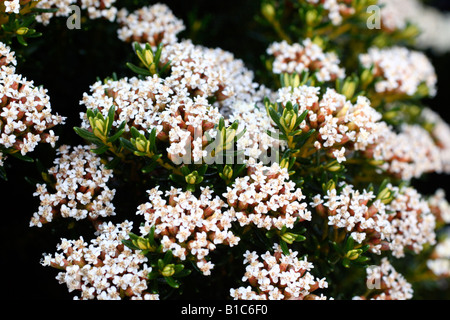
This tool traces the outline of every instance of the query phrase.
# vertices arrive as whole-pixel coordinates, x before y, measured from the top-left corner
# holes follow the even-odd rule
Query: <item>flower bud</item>
[[[169,264],[165,266],[164,265],[163,271],[162,269],[161,273],[164,277],[168,277],[172,276],[175,272],[175,268],[174,264]]]
[[[297,114],[294,112],[296,111],[284,109],[283,114],[280,120],[281,124],[283,127],[287,132],[291,132],[294,129],[296,121],[297,121]]]
[[[132,138],[132,142],[138,151],[141,152],[148,153],[149,149],[149,143],[145,138],[137,137],[134,141]]]
[[[298,235],[295,234],[290,232],[286,232],[286,233],[281,234],[281,239],[286,242],[286,243],[291,244],[297,239]]]
[[[275,9],[272,4],[266,3],[262,5],[261,11],[264,17],[269,21],[273,21],[275,17],[276,14]]]
[[[196,171],[194,171],[192,172],[186,176],[185,175],[185,180],[188,184],[192,185],[200,183],[203,179],[203,177],[199,176],[198,172]]]
[[[233,170],[231,166],[227,165],[226,164],[223,170],[223,176],[228,180],[230,180],[232,178],[233,174]]]
[[[387,187],[385,188],[379,192],[376,198],[376,200],[380,200],[382,203],[387,204],[391,202],[393,200],[394,196],[393,192]]]
[[[349,251],[348,251],[346,255],[346,257],[350,260],[356,260],[360,256],[363,251],[362,249],[354,249]]]
[[[371,70],[369,69],[365,69],[362,73],[360,78],[362,87],[365,88],[372,83],[373,79],[374,81],[374,76]]]
[[[16,32],[17,35],[23,35],[27,34],[29,29],[26,27],[23,27],[19,28]]]
[[[352,99],[355,93],[357,85],[356,81],[352,80],[346,80],[343,85],[341,92],[347,99]]]
[[[283,169],[288,169],[289,167],[289,158],[283,158],[280,163],[280,168]]]

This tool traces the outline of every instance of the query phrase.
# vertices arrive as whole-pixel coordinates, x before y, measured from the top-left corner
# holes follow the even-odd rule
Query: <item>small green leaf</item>
[[[151,76],[152,74],[146,69],[139,67],[138,67],[131,63],[127,62],[126,64],[128,68],[129,68],[134,72],[140,75],[147,76]]]
[[[180,286],[178,282],[171,277],[164,277],[164,278],[169,286],[173,287],[174,288],[179,288],[179,286]]]

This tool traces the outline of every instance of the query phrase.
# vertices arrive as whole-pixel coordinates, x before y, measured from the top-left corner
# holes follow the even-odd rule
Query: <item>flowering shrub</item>
[[[371,0],[245,1],[220,17],[225,20],[235,9],[246,15],[246,20],[235,23],[251,32],[236,28],[232,34],[214,32],[221,19],[208,16],[208,5],[197,1],[158,3],[143,1],[97,1],[13,0],[0,2],[0,169],[4,187],[15,186],[23,204],[30,232],[41,240],[34,243],[40,257],[27,257],[26,264],[36,265],[57,279],[58,288],[76,299],[120,299],[147,300],[192,298],[250,300],[370,299],[399,300],[428,297],[449,298],[450,270],[450,206],[446,198],[446,185],[426,185],[427,178],[450,174],[450,126],[432,104],[440,94],[438,72],[429,56],[447,50],[439,38],[434,42],[419,35],[419,31],[434,34],[417,12],[426,7],[417,1]],[[434,10],[435,19],[445,26],[446,17]],[[75,51],[83,62],[70,64]],[[22,187],[24,174],[32,189]],[[7,216],[22,214],[24,210],[15,210]],[[61,74],[74,82],[58,79]],[[44,87],[35,85],[30,76]]]

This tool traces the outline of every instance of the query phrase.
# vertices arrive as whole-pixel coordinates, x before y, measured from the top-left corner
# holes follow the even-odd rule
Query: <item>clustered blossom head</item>
[[[435,228],[436,220],[427,203],[416,190],[410,187],[401,188],[389,185],[384,192],[392,192],[393,200],[387,203],[378,198],[371,192],[366,191],[360,192],[349,185],[342,184],[343,188],[339,193],[336,189],[328,190],[326,196],[316,195],[311,204],[319,214],[327,217],[329,225],[339,228],[345,228],[356,242],[370,245],[370,251],[381,255],[381,251],[390,250],[395,257],[400,258],[405,255],[405,249],[410,249],[417,253],[422,251],[424,244],[435,244]]]
[[[450,204],[446,198],[446,193],[444,189],[437,189],[434,194],[428,197],[427,201],[431,211],[435,216],[438,223],[450,224]]]
[[[177,34],[185,29],[183,21],[174,16],[173,12],[164,4],[154,4],[156,5],[142,7],[131,13],[130,14],[126,8],[121,9],[118,14],[118,21],[121,27],[118,31],[119,39],[126,42],[132,42],[136,41],[143,44],[148,43],[154,48],[161,44],[165,45],[177,42]]]
[[[373,67],[372,73],[375,77],[379,77],[375,83],[375,89],[377,93],[388,94],[399,94],[411,96],[415,95],[423,84],[427,89],[427,95],[433,97],[436,93],[436,89],[437,77],[433,66],[424,53],[418,51],[410,50],[404,47],[396,47],[381,49],[372,46],[367,53],[359,55],[360,62],[363,67],[368,69]]]
[[[251,286],[234,289],[230,289],[230,296],[236,300],[301,300],[326,299],[323,295],[319,296],[311,293],[320,288],[320,289],[327,288],[328,284],[325,278],[321,279],[315,278],[309,271],[314,268],[313,264],[307,261],[306,257],[301,261],[297,256],[298,252],[294,252],[290,249],[289,255],[284,255],[279,244],[275,244],[273,248],[273,254],[268,251],[260,256],[255,251],[251,252],[247,250],[244,256],[244,264],[247,264],[246,271],[242,281],[247,281]]]
[[[379,167],[387,172],[404,180],[409,180],[413,178],[419,178],[425,173],[436,172],[441,173],[444,169],[444,154],[427,131],[418,124],[411,125],[403,124],[398,133],[392,130],[388,131],[377,141],[373,148],[373,158],[384,161]]]
[[[239,242],[239,238],[231,232],[231,223],[236,219],[227,211],[223,211],[227,204],[218,197],[214,197],[213,192],[208,188],[202,188],[201,194],[198,198],[190,191],[184,192],[180,189],[173,188],[165,194],[169,200],[163,199],[161,190],[157,187],[148,191],[150,201],[139,206],[137,214],[142,214],[146,221],[140,228],[142,236],[148,235],[152,227],[156,228],[154,234],[156,239],[160,240],[164,252],[171,250],[174,256],[184,261],[188,256],[195,258],[198,267],[204,275],[209,275],[214,266],[212,262],[207,260],[208,254],[220,244],[234,246]]]
[[[427,262],[427,266],[436,276],[445,278],[450,276],[450,237],[447,235],[444,239],[437,244],[430,258]]]
[[[245,156],[256,159],[260,159],[263,155],[267,155],[273,151],[283,149],[287,146],[285,142],[269,135],[266,131],[274,131],[273,122],[267,113],[265,108],[260,108],[251,103],[237,102],[232,106],[230,114],[227,119],[230,123],[237,121],[239,124],[237,132],[241,132],[245,129],[244,135],[237,141],[237,149],[243,151]]]
[[[365,96],[359,96],[354,104],[347,100],[344,95],[337,93],[335,89],[328,88],[321,98],[320,95],[320,88],[303,85],[295,88],[287,87],[279,89],[277,101],[285,106],[288,102],[295,103],[299,106],[299,115],[306,111],[307,115],[304,121],[300,124],[300,128],[305,132],[315,128],[318,133],[313,146],[317,149],[326,148],[332,158],[336,158],[338,162],[346,161],[346,154],[352,150],[369,152],[371,147],[388,128],[384,122],[380,121],[382,116],[370,106],[370,102]]]
[[[47,188],[47,184],[38,184],[37,189],[34,195],[39,197],[40,203],[38,211],[34,214],[30,222],[30,226],[36,226],[40,227],[44,224],[52,221],[55,216],[60,216],[64,218],[73,218],[77,220],[88,218],[94,220],[100,217],[115,216],[115,208],[112,202],[115,193],[115,189],[109,189],[107,183],[112,177],[112,170],[106,169],[102,163],[100,157],[91,152],[89,146],[79,146],[75,147],[71,151],[69,146],[63,145],[57,151],[57,157],[54,161],[55,166],[49,169],[48,173],[55,184],[49,186],[57,192],[51,194]]]
[[[50,143],[53,148],[58,138],[51,129],[53,127],[64,122],[64,118],[60,116],[51,113],[50,97],[47,94],[47,90],[41,87],[35,87],[33,82],[28,80],[21,75],[15,73],[16,60],[13,52],[4,44],[0,42],[0,155],[0,165],[3,165],[2,159],[3,153],[12,153],[19,152],[24,156],[35,149],[40,142]]]
[[[300,188],[295,188],[295,183],[290,181],[288,172],[286,168],[281,168],[279,164],[275,162],[270,166],[264,166],[262,163],[250,158],[247,163],[247,175],[236,179],[231,187],[227,187],[227,192],[223,194],[231,208],[230,210],[236,217],[241,226],[250,225],[252,224],[259,228],[264,228],[268,230],[275,229],[281,230],[284,226],[292,229],[297,221],[311,220],[311,214],[307,207],[306,203],[301,201],[305,198]]]
[[[386,257],[384,257],[381,262],[381,266],[369,267],[366,268],[367,275],[367,279],[366,283],[374,287],[370,296],[359,296],[353,298],[356,300],[364,300],[368,299],[373,300],[408,300],[413,298],[413,289],[411,284],[407,282],[403,275],[397,272]]]
[[[307,2],[313,5],[317,6],[321,5],[327,14],[327,18],[333,25],[337,26],[341,24],[344,18],[353,15],[355,12],[354,8],[351,5],[352,1],[342,0],[307,0]]]
[[[240,101],[253,102],[256,92],[256,88],[260,86],[254,82],[254,76],[253,72],[246,68],[242,60],[236,59],[232,53],[218,48],[209,48],[198,45],[194,45],[190,40],[183,40],[183,41],[165,46],[161,54],[161,64],[163,65],[169,62],[171,71],[168,80],[175,84],[177,92],[187,92],[195,96],[197,95],[209,98],[214,98],[216,106],[221,108],[228,107],[236,101]]]
[[[125,121],[125,131],[129,132],[132,126],[142,133],[156,129],[158,140],[170,144],[167,148],[168,156],[171,160],[178,163],[181,159],[188,161],[197,162],[207,155],[205,148],[209,140],[207,134],[214,138],[216,133],[214,126],[219,122],[221,115],[218,109],[210,104],[205,97],[199,96],[190,97],[186,92],[178,92],[170,78],[164,80],[154,75],[143,80],[135,78],[125,78],[118,80],[108,80],[104,83],[98,82],[91,86],[92,95],[84,94],[82,102],[87,108],[99,110],[106,117],[110,107],[115,105],[116,111],[115,121],[112,126],[116,128]],[[82,126],[89,130],[90,126],[86,113],[81,112]],[[187,155],[190,160],[185,160]]]
[[[67,17],[73,14],[73,10],[70,6],[76,5],[80,6],[82,10],[86,10],[90,19],[104,18],[112,22],[115,20],[118,11],[115,6],[116,0],[41,0],[37,3],[36,8],[41,9],[57,9],[57,12],[42,12],[36,16],[36,21],[44,25],[48,25],[52,17]]]
[[[428,122],[432,124],[432,128],[429,133],[434,142],[439,149],[439,158],[442,164],[442,173],[450,173],[450,126],[439,114],[432,110],[428,108],[424,108],[421,115]]]
[[[128,234],[132,229],[132,223],[127,221],[120,224],[104,223],[98,226],[97,237],[87,243],[82,237],[77,240],[61,239],[61,243],[57,247],[57,251],[54,256],[46,253],[40,263],[44,266],[50,266],[62,270],[56,278],[61,284],[65,283],[69,291],[81,291],[81,295],[74,299],[91,300],[118,300],[122,299],[143,300],[159,300],[159,295],[147,293],[147,285],[148,275],[153,269],[146,264],[147,258],[138,251],[134,251],[123,245],[122,240],[128,240]]]
[[[341,79],[345,77],[345,70],[339,66],[340,61],[337,55],[333,52],[323,52],[322,48],[310,40],[312,39],[306,39],[301,43],[295,43],[291,45],[285,41],[272,43],[267,50],[267,54],[274,56],[274,59],[272,71],[276,74],[287,73],[291,74],[294,73],[300,74],[303,72],[313,72],[319,82],[333,81],[337,79]]]
[[[439,53],[449,52],[450,46],[450,38],[447,32],[440,31],[450,29],[450,17],[447,13],[442,11],[419,0],[379,0],[381,11],[381,17],[382,27],[389,31],[393,31],[397,29],[403,29],[407,27],[408,23],[412,23],[419,28],[420,33],[415,40],[414,45],[421,49],[431,49]]]

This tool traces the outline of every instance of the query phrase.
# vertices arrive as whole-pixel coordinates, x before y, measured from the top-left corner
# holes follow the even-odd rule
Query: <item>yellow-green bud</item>
[[[150,247],[148,240],[145,239],[140,237],[140,238],[137,239],[133,241],[133,244],[139,248],[139,249],[144,250],[149,249]]]
[[[223,170],[223,174],[226,179],[230,180],[232,178],[233,174],[233,170],[231,166],[227,165],[226,164]]]
[[[355,93],[357,85],[355,81],[351,80],[346,80],[343,85],[341,94],[342,93],[347,99],[352,99]]]
[[[297,239],[297,235],[289,232],[287,232],[282,234],[281,235],[281,239],[286,242],[286,243],[291,244]]]
[[[337,160],[333,160],[333,161],[329,163],[324,167],[327,171],[332,172],[336,172],[340,171],[343,167],[340,163],[337,162]]]
[[[401,36],[405,39],[413,39],[417,37],[420,33],[420,30],[414,25],[408,25],[403,31],[402,29]]]
[[[16,34],[20,35],[24,35],[27,34],[27,33],[29,29],[26,27],[23,27],[19,28],[16,32]]]
[[[360,78],[363,88],[365,88],[369,85],[371,84],[374,79],[374,77],[373,72],[369,69],[365,69],[362,73]]]
[[[292,110],[290,110],[284,109],[283,114],[280,120],[281,124],[286,131],[289,132],[290,132],[294,129],[296,121],[297,121],[297,114]]]
[[[104,120],[97,118],[92,121],[91,124],[91,126],[93,122],[93,133],[97,136],[103,137],[105,135],[104,130],[105,132],[105,125]]]
[[[321,22],[320,21],[321,16],[319,15],[318,14],[316,10],[308,10],[306,13],[306,22],[308,26],[313,26],[317,24],[317,22]]]
[[[134,144],[138,151],[146,153],[148,152],[149,143],[148,142],[145,138],[138,137],[134,140]]]
[[[356,260],[360,256],[363,251],[362,249],[354,249],[349,251],[348,251],[346,255],[346,257],[350,260]]]
[[[276,12],[275,13],[275,9],[272,4],[266,3],[262,5],[261,11],[264,17],[270,22],[274,20]]]
[[[390,189],[386,187],[387,188],[385,188],[379,192],[376,198],[376,200],[380,200],[382,203],[387,204],[393,200],[393,193]]]
[[[185,180],[187,184],[193,185],[197,183],[198,176],[198,172],[196,171],[194,171],[192,172],[186,176],[185,175]]]
[[[334,181],[335,180],[329,180],[324,186],[325,191],[332,191],[330,190],[336,189],[336,185]]]
[[[280,168],[284,169],[288,169],[289,167],[289,158],[283,158],[280,163]]]
[[[165,266],[164,265],[163,271],[162,269],[161,273],[164,277],[168,277],[172,276],[175,272],[174,264],[169,264]]]

